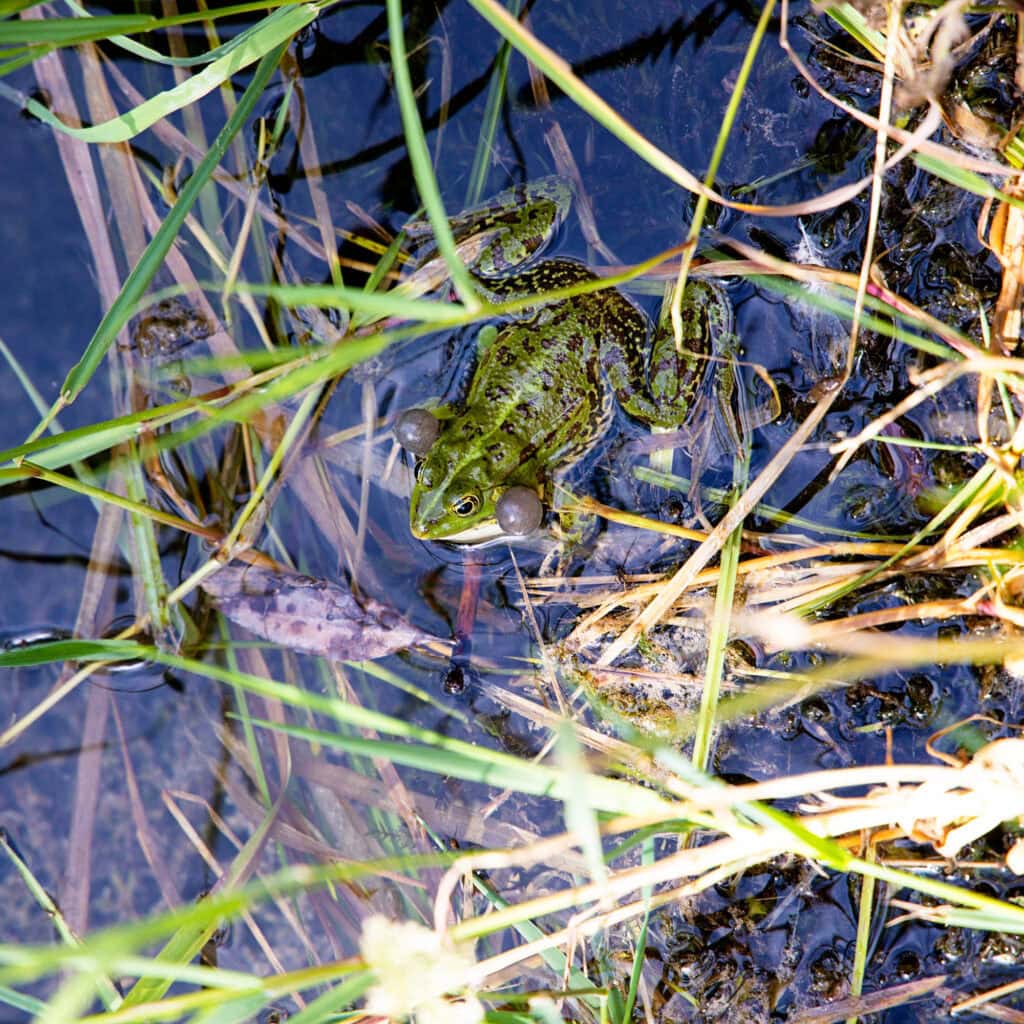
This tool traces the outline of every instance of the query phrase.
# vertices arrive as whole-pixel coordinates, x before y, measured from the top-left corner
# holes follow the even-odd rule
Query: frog
[[[193,343],[204,340],[213,333],[213,327],[203,314],[179,298],[162,299],[149,309],[146,315],[137,322],[132,337],[134,346],[142,357],[150,361],[166,363],[177,357],[180,352]]]
[[[534,534],[550,510],[556,513],[562,534],[572,534],[571,518],[560,496],[568,476],[609,434],[617,406],[628,416],[659,430],[679,430],[688,420],[711,354],[722,350],[733,336],[733,310],[724,288],[714,281],[691,280],[682,301],[683,342],[678,349],[669,325],[653,330],[648,316],[615,286],[547,300],[542,293],[593,285],[601,280],[585,263],[566,257],[539,257],[567,215],[572,201],[572,186],[562,177],[549,177],[511,188],[450,221],[460,253],[473,252],[468,268],[478,292],[491,303],[537,298],[490,330],[481,331],[476,362],[464,398],[433,407],[408,409],[396,419],[395,439],[417,459],[410,505],[410,530],[419,539],[467,544]],[[405,229],[414,239],[428,230],[415,223]],[[430,247],[419,264],[436,255]]]
[[[192,383],[182,364],[186,349],[210,337],[215,328],[203,313],[182,298],[173,297],[161,300],[150,307],[137,321],[132,332],[130,346],[138,355],[136,371],[139,381],[153,402],[165,396],[175,401],[192,393]]]

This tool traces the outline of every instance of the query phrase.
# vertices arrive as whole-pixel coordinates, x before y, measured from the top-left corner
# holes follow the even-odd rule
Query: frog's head
[[[543,506],[535,491],[522,485],[498,486],[490,477],[490,466],[484,459],[463,453],[460,446],[445,445],[439,421],[426,410],[417,409],[404,412],[396,423],[395,434],[400,444],[419,457],[410,506],[410,530],[416,538],[470,544],[483,542],[505,535],[524,535],[537,529],[543,517]]]
[[[497,520],[495,508],[495,489],[481,478],[479,462],[459,465],[449,458],[449,453],[442,451],[428,454],[418,465],[410,505],[410,530],[419,539],[442,540],[458,543],[477,543],[499,537],[502,532]]]

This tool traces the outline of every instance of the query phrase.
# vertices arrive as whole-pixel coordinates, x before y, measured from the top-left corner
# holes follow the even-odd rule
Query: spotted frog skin
[[[411,499],[410,527],[417,538],[472,543],[509,533],[529,532],[514,505],[536,494],[546,508],[557,507],[556,483],[603,439],[612,420],[616,402],[629,416],[654,427],[677,429],[685,423],[708,360],[699,358],[720,348],[719,340],[732,332],[732,306],[720,286],[697,281],[689,285],[683,303],[683,350],[677,354],[671,330],[656,331],[652,346],[649,318],[615,288],[537,303],[504,324],[481,345],[477,365],[464,400],[429,411],[437,424],[425,417],[429,432],[410,443],[396,426],[399,441],[421,456]],[[478,255],[469,267],[480,292],[491,301],[503,301],[595,282],[599,278],[581,262],[559,257],[530,263],[564,218],[571,202],[571,189],[563,179],[548,178],[510,190],[451,221],[457,243],[474,238]],[[540,504],[535,515],[525,517],[526,526],[535,528],[541,517]]]

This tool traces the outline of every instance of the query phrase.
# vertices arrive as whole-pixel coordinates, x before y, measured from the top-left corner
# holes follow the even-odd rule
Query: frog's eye
[[[394,430],[395,438],[401,446],[415,455],[423,456],[429,452],[440,433],[440,422],[432,413],[425,409],[410,409],[403,412],[395,421]]]
[[[429,490],[435,487],[438,480],[438,474],[436,468],[431,466],[427,460],[421,458],[416,461],[414,473],[415,479],[418,485],[423,488]]]
[[[464,495],[452,503],[449,510],[458,517],[463,518],[473,515],[480,507],[480,497],[472,492]]]
[[[508,488],[496,502],[496,518],[504,533],[515,535],[529,534],[540,526],[544,513],[543,505],[535,492],[527,487],[519,485]]]

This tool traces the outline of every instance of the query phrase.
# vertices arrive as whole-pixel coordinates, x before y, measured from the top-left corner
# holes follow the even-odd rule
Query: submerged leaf
[[[440,639],[408,623],[391,607],[368,598],[357,600],[348,588],[323,579],[253,566],[227,566],[201,585],[214,598],[218,607],[227,618],[258,636],[291,649],[339,660],[372,660],[411,646]]]

